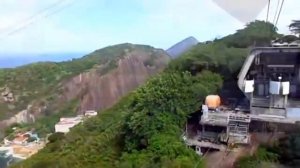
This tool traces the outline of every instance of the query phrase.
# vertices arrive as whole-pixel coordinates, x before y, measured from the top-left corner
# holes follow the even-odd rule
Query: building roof
[[[60,121],[55,125],[63,125],[76,124],[80,123],[82,121],[82,117],[78,116],[76,117],[62,118],[60,118]]]
[[[98,113],[95,111],[90,110],[85,112],[85,116],[96,116]]]

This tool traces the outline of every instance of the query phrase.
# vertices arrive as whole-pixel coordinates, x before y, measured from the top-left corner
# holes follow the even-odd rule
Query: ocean
[[[8,156],[7,157],[6,152],[0,151],[0,168],[6,168],[10,165],[14,163],[16,163],[20,161],[22,160],[18,158],[14,158],[12,155]]]
[[[6,153],[2,152],[0,152],[0,168],[7,168],[7,167],[12,160],[13,160],[12,156],[6,156]]]
[[[54,62],[69,61],[73,59],[74,58],[79,58],[87,54],[85,53],[59,53],[39,54],[31,54],[33,55],[27,54],[6,54],[0,53],[0,68],[13,68],[24,65],[37,62],[45,62],[49,61]]]

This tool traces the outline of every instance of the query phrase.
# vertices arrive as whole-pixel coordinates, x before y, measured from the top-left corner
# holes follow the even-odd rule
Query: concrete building
[[[89,110],[84,113],[84,115],[79,115],[75,117],[61,118],[60,117],[60,121],[55,125],[55,132],[68,133],[72,127],[73,127],[82,122],[83,122],[83,119],[86,118],[97,116],[98,113],[95,111]]]
[[[78,116],[76,117],[64,118],[60,118],[60,120],[55,126],[55,132],[67,133],[69,132],[71,128],[75,126],[81,122],[82,122],[82,116]]]

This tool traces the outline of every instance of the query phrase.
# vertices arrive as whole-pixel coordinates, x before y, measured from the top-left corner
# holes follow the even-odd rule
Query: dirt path
[[[277,139],[277,137],[275,138],[273,134],[254,134],[252,135],[251,136],[251,144],[247,146],[241,146],[233,151],[229,152],[224,152],[218,151],[220,152],[213,152],[208,154],[203,158],[205,159],[207,168],[233,168],[236,161],[241,157],[249,155],[253,155],[256,151],[258,147],[261,143],[271,142],[271,139]]]
[[[260,144],[270,144],[282,137],[285,135],[282,133],[275,133],[277,134],[271,133],[254,133],[252,134],[251,135],[251,141],[250,145],[246,146],[241,146],[233,151],[229,152],[216,152],[208,153],[208,154],[204,156],[206,163],[207,168],[233,168],[236,161],[241,157],[249,155],[253,155],[257,150]]]
[[[256,149],[250,149],[250,147],[240,147],[236,149],[234,150],[236,151],[226,152],[214,152],[209,154],[205,156],[206,164],[207,168],[233,168],[235,163],[240,157],[248,155],[252,152],[250,151],[254,151]]]

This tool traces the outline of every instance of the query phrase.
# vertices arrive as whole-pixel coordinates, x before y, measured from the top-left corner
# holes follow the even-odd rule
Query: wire
[[[270,7],[270,0],[268,0],[268,4],[267,13],[266,22],[268,22],[269,15]]]
[[[278,12],[280,1],[281,0],[277,0],[277,4],[275,14],[273,20],[273,22],[271,23],[275,24],[276,19]]]
[[[285,0],[282,0],[282,1],[278,15],[275,25],[276,28],[278,21],[280,17],[283,6]]]
[[[46,18],[59,12],[75,3],[75,2],[76,1],[72,0],[68,4],[64,5],[65,1],[66,2],[70,0],[60,0],[49,6],[41,10],[35,14],[24,21],[20,24],[16,25],[15,27],[10,30],[8,30],[1,38],[0,36],[0,40],[6,38],[4,37],[10,36],[21,31],[30,25],[36,22],[40,19]]]

